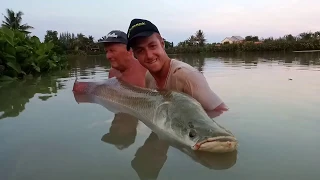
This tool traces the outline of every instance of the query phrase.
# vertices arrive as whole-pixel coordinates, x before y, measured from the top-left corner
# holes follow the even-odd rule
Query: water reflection
[[[188,64],[199,70],[201,73],[203,70],[203,68],[205,64],[205,59],[206,55],[204,54],[176,54],[174,55],[168,55],[172,58],[175,58]]]
[[[69,60],[70,66],[73,68],[70,72],[71,76],[78,77],[80,77],[80,79],[92,79],[96,77],[97,77],[97,73],[106,75],[110,68],[111,67],[109,61],[107,61],[105,56],[103,55],[100,55],[96,56],[70,56]]]
[[[131,163],[132,168],[135,170],[141,180],[148,179],[157,179],[158,176],[161,170],[167,159],[167,153],[169,148],[169,144],[165,141],[158,138],[156,134],[152,132],[146,140],[144,144],[139,148],[138,149]]]
[[[137,136],[137,131],[138,119],[128,114],[124,113],[118,113],[114,115],[114,118],[109,129],[109,132],[104,135],[100,140],[106,143],[113,144],[117,149],[122,150],[129,147],[129,146],[135,142],[136,134]],[[77,103],[92,103],[93,101],[90,96],[89,96],[85,94],[81,94],[73,93],[75,99]]]
[[[204,62],[211,61],[220,61],[231,66],[238,67],[243,67],[247,69],[255,68],[260,63],[277,63],[280,65],[284,65],[290,67],[294,64],[299,65],[305,66],[314,65],[320,65],[320,52],[297,53],[289,52],[278,52],[222,52],[210,54],[202,54],[198,55],[192,54],[173,54],[169,56],[183,61],[193,66],[202,71],[202,67],[204,66]]]
[[[1,82],[0,87],[0,120],[5,118],[18,116],[21,112],[25,110],[26,105],[36,94],[40,94],[37,97],[43,101],[47,101],[50,97],[57,96],[59,90],[64,88],[64,84],[58,80],[58,77],[68,76],[68,72],[63,71],[58,74],[54,74],[46,76],[33,78],[28,76],[26,79],[19,81],[13,81]]]
[[[102,141],[107,143],[112,144],[120,150],[122,150],[129,147],[129,146],[135,142],[136,134],[137,136],[137,131],[138,119],[128,114],[122,113],[117,113],[119,114],[115,114],[115,116],[112,122],[108,133],[104,135],[101,139]]]
[[[229,153],[225,153],[221,154],[205,152],[194,151],[187,147],[180,144],[172,140],[166,141],[169,139],[160,139],[156,133],[152,132],[146,140],[144,144],[137,151],[134,158],[131,162],[131,166],[137,173],[141,180],[146,179],[157,179],[159,173],[167,160],[167,153],[170,146],[189,156],[189,158],[207,168],[217,170],[222,170],[231,168],[236,162],[237,158],[237,151]]]

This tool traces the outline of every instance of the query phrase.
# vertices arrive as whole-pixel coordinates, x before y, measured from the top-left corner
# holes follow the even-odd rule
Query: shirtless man
[[[111,68],[109,72],[109,78],[114,77],[118,77],[127,82],[136,86],[145,87],[145,77],[147,70],[134,58],[132,50],[126,48],[127,42],[127,36],[124,32],[117,30],[110,31],[107,36],[107,39],[99,42],[104,44],[104,48],[106,53],[106,57],[111,64]]]
[[[127,49],[132,48],[134,55],[138,60],[148,71],[146,75],[146,87],[157,89],[169,89],[189,94],[199,102],[210,116],[210,111],[216,111],[220,112],[228,110],[227,106],[224,103],[210,88],[203,74],[188,64],[174,59],[170,59],[165,51],[165,46],[163,38],[162,38],[158,29],[154,24],[147,20],[141,19],[133,19],[130,24],[128,29],[127,36],[128,40]]]
[[[109,32],[106,40],[99,42],[104,44],[104,48],[106,53],[106,57],[111,64],[111,68],[109,72],[109,78],[117,77],[131,84],[136,86],[145,87],[145,77],[147,70],[134,58],[132,50],[130,49],[127,50],[127,35],[123,32],[118,30],[114,30]],[[103,136],[101,140],[107,143],[113,144],[119,149],[123,149],[128,147],[134,143],[136,137],[137,131],[138,119],[130,115],[122,113],[116,113],[111,125],[108,133]]]

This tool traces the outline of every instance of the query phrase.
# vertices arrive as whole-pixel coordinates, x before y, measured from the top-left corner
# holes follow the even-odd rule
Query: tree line
[[[312,32],[303,32],[294,37],[292,34],[284,35],[283,37],[275,38],[271,37],[265,38],[259,38],[258,36],[250,35],[247,36],[240,41],[219,43],[206,43],[204,32],[202,30],[198,30],[194,35],[192,35],[184,41],[180,42],[175,46],[170,47],[166,49],[167,53],[173,54],[186,53],[200,53],[223,52],[239,52],[262,51],[284,51],[286,52],[304,50],[320,50],[320,31]]]
[[[284,51],[307,50],[320,50],[320,31],[314,32],[303,32],[296,36],[290,34],[277,38],[270,37],[266,38],[259,38],[258,36],[250,35],[246,36],[244,40],[233,43],[207,43],[204,32],[201,30],[194,32],[196,33],[185,40],[174,45],[173,42],[170,42],[164,39],[167,53],[171,54],[182,53],[199,53],[222,52],[230,52],[253,51]],[[66,32],[59,33],[56,31],[48,30],[44,42],[53,41],[56,46],[57,50],[62,53],[82,55],[91,54],[103,54],[104,52],[103,44],[97,43],[107,38],[104,36],[95,41],[93,35],[86,36],[81,33],[77,34]]]

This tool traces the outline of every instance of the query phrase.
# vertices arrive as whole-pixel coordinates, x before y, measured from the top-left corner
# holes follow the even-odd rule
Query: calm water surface
[[[137,120],[125,115],[116,116],[105,108],[96,104],[77,103],[71,89],[76,76],[82,80],[98,81],[107,78],[110,66],[103,56],[71,59],[72,70],[52,76],[26,80],[18,83],[0,83],[0,180],[68,180],[91,179],[99,180],[114,179],[155,179],[159,180],[174,179],[264,179],[268,180],[273,179],[319,179],[320,155],[320,110],[320,53],[284,54],[280,53],[240,54],[191,55],[187,56],[176,55],[172,56],[188,63],[203,72],[211,87],[231,109],[215,119],[218,123],[232,131],[241,143],[237,152],[224,155],[188,155],[162,141],[145,126]]]

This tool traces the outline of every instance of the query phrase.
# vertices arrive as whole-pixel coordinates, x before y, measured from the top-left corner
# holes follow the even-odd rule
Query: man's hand
[[[214,110],[219,111],[227,111],[230,109],[224,104],[226,103],[221,103],[219,106],[214,109]]]

